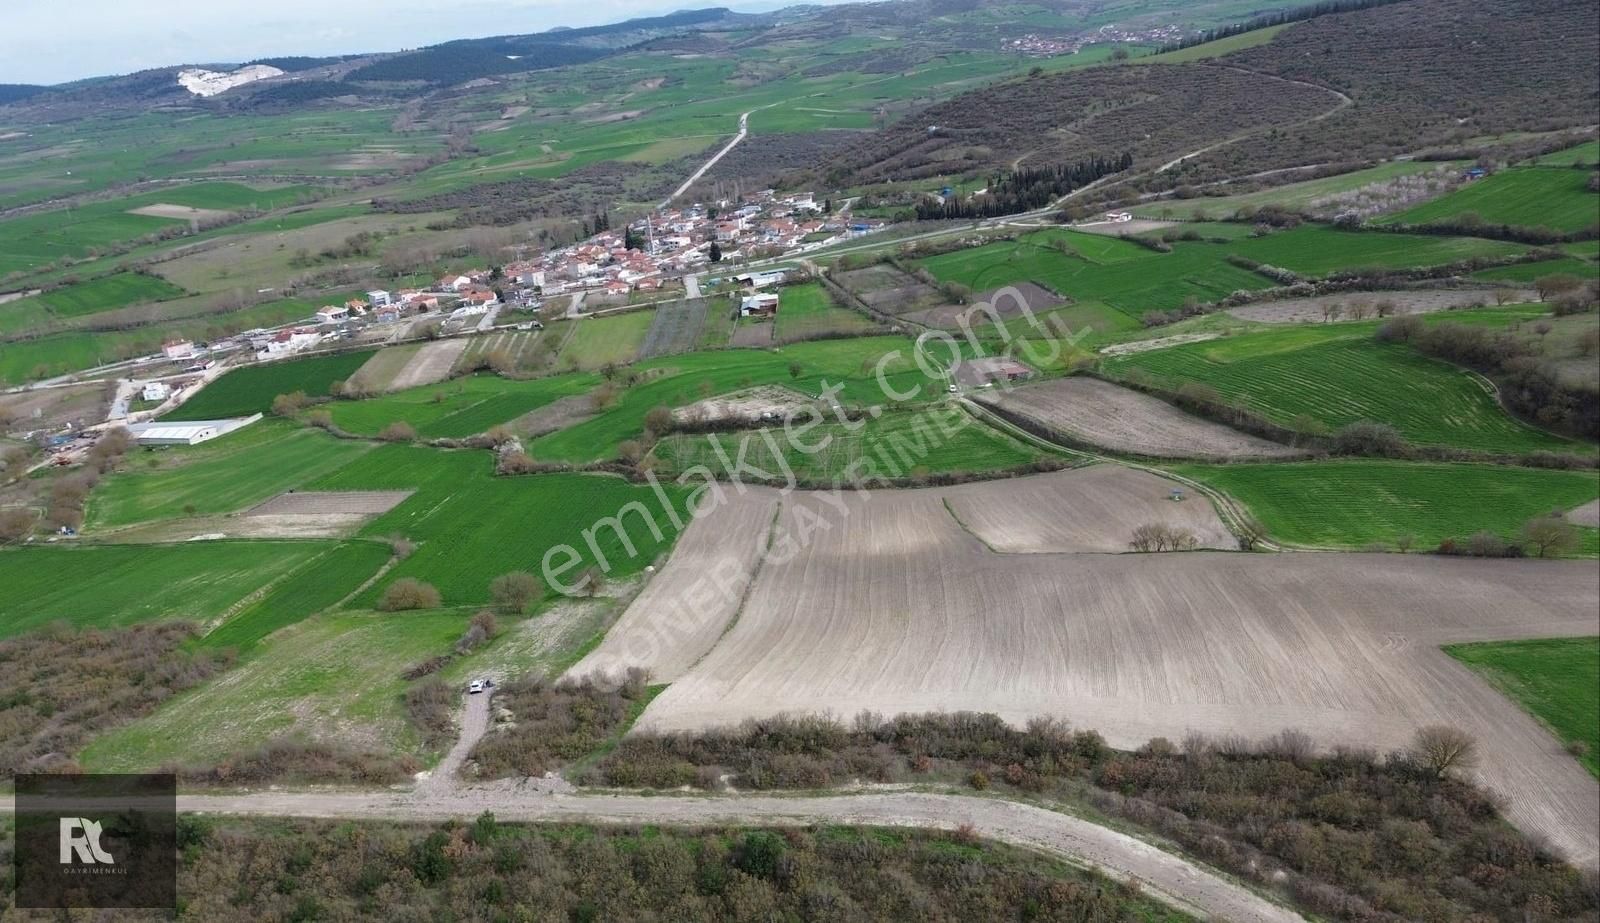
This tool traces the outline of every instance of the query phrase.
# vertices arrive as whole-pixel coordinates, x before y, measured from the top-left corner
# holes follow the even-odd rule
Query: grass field
[[[1537,159],[1536,163],[1540,165],[1572,167],[1573,164],[1600,165],[1600,141],[1590,141],[1578,145],[1544,155]]]
[[[801,480],[835,483],[876,476],[899,478],[937,473],[1000,471],[1026,464],[1045,454],[979,422],[955,407],[887,413],[864,421],[852,431],[846,424],[830,423],[811,429],[796,445],[779,429],[726,434],[677,434],[659,443],[654,451],[666,471],[683,471],[699,465],[715,472],[729,467],[723,459],[740,459],[785,481],[790,474]]]
[[[1266,44],[1287,25],[1283,24],[1260,28],[1174,51],[1143,56],[1131,59],[1134,63],[1164,63],[1168,64],[1185,63],[1220,57],[1241,50]]]
[[[835,305],[819,282],[781,288],[780,308],[776,321],[776,334],[779,339],[797,338],[827,332],[853,332],[871,328],[872,322],[862,314]]]
[[[1552,260],[1516,264],[1478,271],[1472,274],[1472,278],[1485,281],[1531,283],[1545,276],[1559,274],[1571,274],[1583,278],[1594,278],[1600,275],[1600,263],[1574,256]]]
[[[1471,668],[1545,724],[1563,743],[1580,742],[1587,750],[1579,759],[1590,772],[1600,777],[1600,638],[1586,637],[1457,645],[1445,647],[1446,652]]]
[[[1397,536],[1413,535],[1417,549],[1430,549],[1446,538],[1463,539],[1484,528],[1512,539],[1528,519],[1558,510],[1565,511],[1600,496],[1600,483],[1593,472],[1558,471],[1493,465],[1411,463],[1374,460],[1347,460],[1283,464],[1185,465],[1171,469],[1226,493],[1244,504],[1266,527],[1273,538],[1294,544],[1357,548],[1376,543],[1392,547]],[[1600,530],[1583,528],[1583,554],[1600,555]]]
[[[350,541],[331,546],[299,566],[263,596],[236,613],[200,639],[199,643],[205,647],[230,648],[246,653],[273,632],[334,606],[375,574],[392,556],[388,544],[370,541]]]
[[[91,771],[151,770],[163,764],[210,765],[281,736],[301,734],[315,739],[334,740],[352,747],[414,753],[419,747],[415,732],[406,720],[401,699],[407,684],[400,674],[411,664],[447,650],[465,629],[469,614],[408,612],[399,614],[333,613],[306,620],[277,635],[243,663],[215,681],[175,697],[149,716],[96,738],[84,751],[80,761]]]
[[[327,397],[332,382],[349,379],[374,353],[372,349],[337,354],[285,360],[233,369],[215,381],[162,419],[175,421],[220,419],[270,411],[273,400],[278,395],[301,391],[312,397]]]
[[[109,545],[73,547],[26,547],[0,552],[0,635],[6,636],[32,630],[59,620],[79,626],[119,626],[154,618],[181,618],[205,623],[285,572],[308,561],[331,545],[325,542],[252,541],[211,541],[164,545]]]
[[[578,325],[576,330],[561,350],[558,359],[564,366],[574,363],[576,368],[590,370],[609,364],[623,364],[635,359],[653,320],[654,311],[636,311],[604,317],[592,317],[566,322]],[[552,327],[548,334],[559,335],[564,332],[558,327]]]
[[[26,306],[26,302],[35,302],[55,317],[62,318],[85,316],[144,302],[168,300],[182,296],[183,290],[158,277],[128,272],[119,273],[80,283],[65,286],[22,301],[0,306],[0,314]]]
[[[83,257],[99,249],[187,223],[177,219],[131,214],[131,210],[162,203],[229,212],[250,206],[273,208],[294,202],[309,191],[306,187],[288,186],[263,191],[235,183],[202,183],[89,204],[70,209],[40,212],[0,223],[0,274],[37,268],[62,257]]]
[[[346,465],[374,447],[368,443],[336,439],[321,432],[274,419],[266,419],[213,441],[194,446],[135,451],[121,470],[105,478],[91,495],[85,527],[92,531],[190,515],[218,514],[239,511]]]
[[[1394,161],[1355,171],[1228,196],[1203,196],[1187,199],[1162,199],[1133,206],[1129,210],[1137,217],[1160,219],[1165,218],[1192,220],[1198,215],[1216,218],[1230,216],[1241,208],[1274,205],[1303,210],[1311,208],[1319,199],[1399,177],[1445,169],[1453,169],[1454,165],[1423,161]]]
[[[1138,370],[1173,388],[1191,380],[1212,386],[1226,399],[1254,409],[1280,425],[1297,426],[1299,416],[1316,421],[1332,430],[1363,419],[1391,424],[1407,439],[1418,444],[1449,445],[1492,452],[1525,452],[1539,449],[1576,450],[1580,444],[1523,425],[1502,410],[1482,380],[1464,370],[1423,356],[1402,345],[1375,342],[1370,324],[1310,325],[1246,334],[1111,359],[1104,366],[1114,375],[1125,376]]]
[[[920,262],[941,281],[956,281],[979,291],[1022,281],[1036,281],[1078,302],[1102,302],[1137,318],[1148,310],[1170,310],[1191,297],[1203,302],[1215,301],[1234,291],[1265,288],[1271,284],[1266,278],[1225,261],[1233,253],[1309,276],[1321,276],[1340,269],[1363,267],[1394,268],[1443,264],[1473,256],[1490,256],[1520,252],[1525,247],[1480,239],[1346,232],[1311,225],[1259,237],[1244,237],[1224,243],[1175,242],[1171,253],[1160,253],[1114,237],[1053,229],[1030,234],[1012,242],[1001,242],[932,257]]]
[[[323,407],[331,412],[335,423],[349,432],[374,436],[389,424],[400,420],[411,424],[422,438],[464,437],[484,432],[495,425],[503,424],[559,398],[584,393],[599,384],[599,375],[583,373],[520,381],[484,374],[466,377],[359,401],[339,401]]]
[[[620,443],[641,436],[645,413],[657,406],[679,407],[710,396],[763,384],[780,384],[817,396],[825,385],[840,385],[839,400],[886,403],[874,374],[875,363],[884,355],[898,350],[899,356],[883,366],[888,383],[902,393],[919,384],[923,387],[916,400],[928,400],[944,384],[931,382],[914,367],[911,340],[900,337],[872,337],[799,343],[772,350],[728,350],[686,354],[639,364],[636,368],[653,377],[621,392],[615,405],[602,414],[570,428],[528,442],[528,452],[541,460],[581,463],[613,458]],[[790,363],[799,365],[799,377],[791,376]]]
[[[564,543],[574,546],[584,561],[566,575],[570,581],[596,558],[582,533],[634,500],[644,503],[663,533],[659,540],[636,515],[630,515],[624,529],[636,552],[630,554],[622,535],[608,527],[594,530],[596,545],[611,565],[611,574],[621,576],[636,573],[669,548],[677,530],[651,490],[611,476],[574,474],[509,477],[493,476],[491,454],[480,451],[445,451],[422,447],[393,445],[380,447],[307,487],[326,490],[414,489],[413,496],[367,525],[361,535],[378,538],[401,534],[419,545],[382,583],[411,576],[436,585],[446,606],[476,605],[488,601],[488,585],[496,576],[513,571],[539,573],[547,548]],[[382,588],[376,586],[353,601],[355,607],[371,606]],[[671,487],[667,495],[681,505],[685,492]]]
[[[1459,220],[1465,215],[1475,215],[1486,223],[1533,227],[1540,226],[1564,232],[1580,231],[1600,224],[1600,194],[1588,189],[1589,172],[1568,167],[1520,167],[1507,169],[1463,186],[1447,195],[1387,217],[1383,222],[1394,224],[1425,224],[1433,222]]]

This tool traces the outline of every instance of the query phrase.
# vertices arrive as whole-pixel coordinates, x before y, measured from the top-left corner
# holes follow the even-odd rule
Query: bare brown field
[[[1293,448],[1265,440],[1189,414],[1155,397],[1089,377],[1068,377],[1023,386],[1006,391],[977,393],[972,399],[1062,434],[1076,443],[1085,443],[1111,451],[1161,458],[1239,459],[1244,458],[1285,458],[1302,454]]]
[[[1201,548],[1234,550],[1239,544],[1205,497],[1186,491],[1182,501],[1172,500],[1173,481],[1120,465],[1102,464],[1019,479],[966,484],[940,490],[946,506],[967,530],[993,551],[1011,554],[1085,552],[1116,553],[1129,551],[1132,529],[1143,524],[1161,524],[1189,530]]]
[[[597,414],[591,393],[564,397],[528,412],[507,424],[511,430],[524,438],[529,439],[572,426],[589,419]]]
[[[448,339],[429,342],[422,347],[399,372],[393,375],[388,390],[398,391],[442,381],[447,378],[457,361],[470,345],[469,339],[465,337]]]
[[[758,348],[771,345],[773,341],[776,325],[770,321],[758,322],[754,323],[745,321],[740,323],[735,327],[729,342],[729,346]]]
[[[866,304],[876,309],[893,314],[903,314],[935,306],[943,298],[937,289],[889,265],[881,264],[835,274],[834,278]]]
[[[771,416],[783,418],[819,402],[784,386],[762,386],[699,401],[673,411],[674,420],[681,423],[719,423],[736,422],[754,426],[770,421]]]
[[[943,305],[902,315],[910,320],[929,325],[954,329],[968,325],[975,326],[990,322],[993,318],[1008,319],[1025,315],[1025,311],[1042,312],[1068,303],[1063,298],[1033,282],[1021,282],[1014,285],[976,294],[969,305]],[[973,306],[981,303],[989,306],[990,311],[979,311]]]
[[[280,494],[261,503],[245,512],[243,516],[286,515],[353,514],[367,516],[376,516],[392,509],[411,495],[411,490],[378,490],[374,491],[293,491]]]
[[[599,646],[568,671],[569,676],[583,676],[597,671],[619,675],[634,666],[647,667],[654,682],[672,682],[685,673],[714,646],[736,616],[751,581],[759,569],[781,495],[770,488],[728,488],[727,502],[692,522],[679,541],[670,566],[652,577]]]
[[[129,210],[129,214],[171,219],[208,221],[226,219],[231,213],[224,211],[191,207],[164,203],[158,203]]]
[[[1100,354],[1106,356],[1123,356],[1158,350],[1188,343],[1201,342],[1219,338],[1222,334],[1214,332],[1180,334],[1111,345],[1100,350]]]
[[[1241,319],[1270,323],[1325,322],[1324,306],[1339,305],[1342,318],[1352,318],[1355,305],[1366,305],[1366,316],[1375,316],[1375,305],[1382,300],[1395,306],[1394,314],[1421,314],[1495,303],[1495,291],[1480,289],[1458,290],[1387,291],[1357,292],[1261,302],[1229,309],[1228,313]],[[1537,293],[1530,289],[1507,288],[1510,295],[1508,304],[1538,301]]]
[[[1100,731],[1114,747],[1134,747],[1157,735],[1179,741],[1188,731],[1259,738],[1286,728],[1303,728],[1324,746],[1344,744],[1381,750],[1405,746],[1419,725],[1460,725],[1480,740],[1482,781],[1508,798],[1508,817],[1581,863],[1600,854],[1600,786],[1541,725],[1437,648],[1441,643],[1600,634],[1600,575],[1590,562],[1471,560],[1412,555],[1186,553],[1141,555],[997,554],[963,530],[945,507],[945,490],[850,494],[793,493],[778,516],[769,552],[732,627],[691,669],[677,673],[705,641],[662,646],[656,633],[638,645],[676,681],[645,711],[637,727],[652,730],[700,729],[783,712],[886,713],[967,710],[993,712],[1014,723],[1045,714]],[[685,579],[708,566],[699,556],[670,562],[657,581]],[[696,527],[706,537],[733,533],[736,514],[731,507]],[[606,643],[627,651],[643,614],[614,628]]]
[[[1566,518],[1572,523],[1593,528],[1600,527],[1600,499],[1596,499],[1575,508],[1566,514]]]
[[[350,377],[349,381],[371,391],[390,391],[393,380],[407,366],[422,347],[422,344],[406,344],[397,346],[386,347],[377,351]]]

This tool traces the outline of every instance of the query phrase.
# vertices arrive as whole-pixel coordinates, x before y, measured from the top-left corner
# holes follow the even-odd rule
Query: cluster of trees
[[[631,716],[653,696],[644,671],[632,669],[619,679],[593,675],[577,679],[549,680],[539,675],[527,675],[502,685],[496,696],[496,704],[510,712],[513,720],[496,728],[474,747],[471,756],[481,777],[492,778],[519,775],[537,778],[598,750],[601,746],[622,733]]]
[[[1134,551],[1145,552],[1179,551],[1194,550],[1198,545],[1198,539],[1190,529],[1163,523],[1146,523],[1135,528],[1129,545]]]
[[[1503,823],[1495,796],[1475,787],[1460,773],[1476,762],[1473,738],[1452,727],[1423,727],[1410,746],[1384,755],[1348,746],[1325,751],[1303,732],[1286,731],[1257,742],[1233,735],[1211,738],[1192,733],[1179,745],[1159,737],[1133,753],[1112,750],[1092,731],[1073,730],[1057,720],[1035,719],[1019,730],[991,714],[902,715],[888,720],[865,712],[849,724],[825,717],[780,717],[702,733],[628,734],[591,772],[594,781],[623,786],[716,786],[725,774],[736,788],[811,788],[851,779],[886,781],[963,776],[972,786],[1087,799],[1099,810],[1170,838],[1213,864],[1289,897],[1305,910],[1340,920],[1556,918],[1593,911],[1592,880]]]
[[[1565,518],[1559,510],[1546,515],[1535,517],[1524,524],[1514,541],[1488,530],[1481,530],[1462,540],[1452,537],[1444,538],[1435,550],[1437,554],[1452,556],[1465,556],[1490,558],[1523,557],[1553,558],[1571,554],[1581,546],[1581,536],[1576,526]]]
[[[1330,14],[1346,12],[1394,3],[1401,0],[1326,0],[1326,1],[1253,17],[1244,21],[1201,31],[1194,35],[1170,42],[1160,47],[1158,52],[1170,52],[1269,27],[1303,21]]]
[[[917,920],[926,923],[1015,920],[1123,923],[1172,917],[1171,913],[1133,888],[1019,849],[980,840],[969,828],[948,832],[882,831],[844,827],[705,831],[507,824],[486,813],[442,824],[350,823],[306,819],[262,821],[181,816],[179,887],[188,913],[202,919],[381,920],[390,923],[443,919],[577,921],[801,921]]]
[[[72,756],[94,735],[146,714],[168,698],[207,679],[232,663],[232,655],[189,646],[196,629],[189,623],[160,620],[123,629],[75,629],[63,623],[35,632],[0,641],[0,701],[5,719],[0,722],[0,774],[80,771]]]
[[[1590,440],[1600,439],[1600,392],[1591,381],[1574,380],[1540,356],[1533,345],[1512,333],[1453,323],[1426,325],[1416,316],[1404,316],[1387,320],[1375,333],[1379,340],[1408,343],[1420,352],[1476,370],[1493,378],[1499,389],[1502,402],[1514,413],[1554,430]]]
[[[1129,169],[1133,163],[1132,153],[1124,152],[1118,159],[1097,156],[1070,164],[1024,168],[1001,173],[992,177],[985,192],[963,200],[956,195],[939,202],[919,200],[914,212],[918,220],[963,219],[987,218],[1020,213],[1044,207],[1064,195],[1109,175]]]

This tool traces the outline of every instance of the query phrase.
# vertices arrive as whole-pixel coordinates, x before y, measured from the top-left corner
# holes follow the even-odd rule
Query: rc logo
[[[59,862],[66,865],[77,861],[86,864],[114,864],[114,858],[99,845],[102,828],[100,823],[83,818],[64,817],[59,820]]]

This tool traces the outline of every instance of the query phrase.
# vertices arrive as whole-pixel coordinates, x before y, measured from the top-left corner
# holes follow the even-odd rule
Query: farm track
[[[949,830],[968,825],[979,835],[1056,856],[1075,866],[1097,870],[1117,880],[1132,883],[1166,903],[1198,917],[1242,923],[1294,923],[1303,917],[1204,867],[1138,839],[1070,815],[1016,802],[959,795],[905,792],[784,797],[743,795],[723,797],[614,794],[551,795],[537,786],[430,787],[425,784],[408,793],[319,793],[275,792],[248,794],[180,795],[177,808],[184,813],[243,816],[432,822],[464,818],[490,811],[502,822],[694,827],[852,825]],[[14,811],[12,800],[3,800],[0,810]]]

